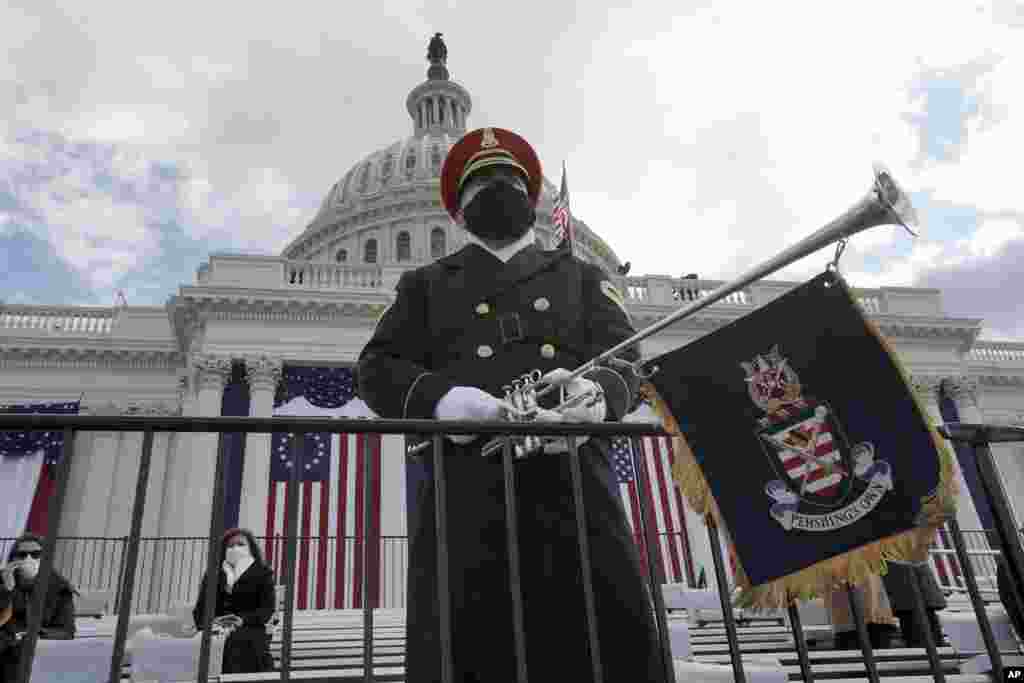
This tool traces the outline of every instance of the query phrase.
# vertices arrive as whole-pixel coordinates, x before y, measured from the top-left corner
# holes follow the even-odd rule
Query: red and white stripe
[[[778,454],[788,474],[793,480],[802,482],[806,473],[807,481],[805,492],[822,496],[834,495],[846,472],[841,464],[841,454],[834,446],[832,437],[823,420],[815,416],[771,436],[771,441],[779,445],[788,433],[800,430],[810,433],[815,441],[812,462],[793,449],[783,448]],[[831,464],[831,471],[827,470],[825,466]]]
[[[639,526],[641,494],[647,499],[653,518],[648,520],[654,531],[658,546],[656,551],[666,582],[694,585],[695,579],[692,554],[686,524],[687,508],[672,477],[671,469],[674,458],[670,440],[662,437],[643,437],[638,440],[642,446],[640,461],[644,476],[644,491],[640,490],[638,479],[620,485],[620,491],[630,526],[640,550],[643,569],[646,573],[647,545]]]
[[[552,223],[555,228],[555,238],[556,242],[562,241],[568,233],[570,217],[567,199],[559,197],[556,202],[552,211]]]
[[[332,435],[330,454],[330,482],[298,482],[299,505],[297,561],[296,566],[296,609],[341,609],[362,607],[364,600],[362,584],[364,573],[369,572],[368,596],[371,606],[404,605],[404,580],[395,582],[391,565],[405,566],[404,558],[397,555],[402,546],[380,537],[405,535],[404,493],[405,489],[404,450],[401,437],[357,434]],[[279,580],[283,577],[284,536],[287,522],[286,507],[288,482],[270,482],[267,503],[267,537],[275,539],[267,544],[267,558]],[[369,527],[366,536],[361,523],[364,503],[369,498]],[[368,467],[375,484],[367,491],[363,481]],[[369,550],[367,562],[363,558],[364,547]]]

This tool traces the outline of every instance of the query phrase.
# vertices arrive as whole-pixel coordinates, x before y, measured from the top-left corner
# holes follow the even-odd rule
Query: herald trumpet
[[[570,381],[599,366],[627,366],[642,378],[648,378],[657,372],[657,366],[643,371],[644,360],[630,363],[614,357],[682,319],[689,317],[757,281],[831,244],[845,241],[854,235],[880,225],[900,225],[914,237],[921,231],[918,216],[909,198],[884,165],[877,163],[873,166],[874,182],[865,196],[834,220],[767,261],[748,270],[733,280],[720,286],[703,297],[693,301],[595,357],[571,372],[565,381]],[[535,380],[508,389],[506,399],[516,408],[512,420],[529,422],[539,399],[558,388],[554,383],[538,390]],[[536,437],[518,437],[516,445],[516,456],[523,457],[542,445]],[[571,397],[571,405],[565,401],[553,410],[560,412],[581,401],[596,400],[595,391]],[[500,449],[504,437],[497,437],[484,446],[483,455],[489,455]],[[428,441],[411,450],[411,455],[428,446]],[[539,370],[523,377],[539,377]]]

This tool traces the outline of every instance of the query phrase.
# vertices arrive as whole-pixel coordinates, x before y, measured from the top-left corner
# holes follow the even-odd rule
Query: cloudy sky
[[[213,250],[276,253],[310,221],[325,193],[354,162],[412,132],[404,97],[425,75],[426,43],[435,30],[445,33],[452,77],[468,88],[475,100],[470,127],[494,125],[516,129],[533,143],[555,184],[563,159],[568,167],[573,209],[638,273],[733,278],[836,217],[868,191],[873,160],[884,161],[914,198],[926,231],[915,240],[898,228],[877,228],[853,238],[843,257],[843,271],[853,285],[941,287],[948,315],[986,319],[985,337],[1024,339],[1024,194],[1015,161],[1024,146],[1024,7],[1020,0],[837,3],[717,1],[704,3],[391,1],[385,3],[73,2],[8,2],[0,8],[0,299],[8,302],[110,304],[119,288],[132,304],[163,304]],[[830,250],[805,258],[776,277],[796,280],[818,273],[832,254]]]

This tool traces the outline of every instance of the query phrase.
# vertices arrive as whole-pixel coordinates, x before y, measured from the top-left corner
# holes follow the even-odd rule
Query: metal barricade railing
[[[143,432],[142,447],[132,512],[131,531],[117,558],[120,567],[118,613],[109,677],[110,683],[119,682],[143,541],[141,529],[153,451],[153,432],[292,433],[292,486],[287,487],[283,575],[279,580],[285,587],[283,635],[280,662],[280,681],[291,680],[296,583],[295,573],[298,544],[298,478],[303,462],[307,433],[363,433],[432,435],[438,596],[449,596],[447,501],[443,434],[566,436],[570,451],[565,455],[570,471],[593,682],[604,680],[597,624],[580,461],[575,438],[582,436],[665,436],[660,429],[649,424],[528,424],[305,418],[203,418],[118,416],[0,415],[0,430],[63,430],[63,455],[57,468],[57,487],[50,501],[49,524],[38,581],[46,586],[53,572],[72,459],[76,430]],[[1007,559],[1012,591],[1024,595],[1021,573],[1024,554],[987,444],[991,441],[1024,441],[1024,430],[952,424],[944,433],[948,438],[968,441],[976,450],[979,475],[997,521],[996,533]],[[502,455],[509,568],[517,683],[528,681],[516,508],[516,485],[511,443],[507,437]],[[1002,662],[978,587],[975,568],[958,523],[951,519],[949,529],[957,559],[980,626],[997,681],[1002,677]],[[216,575],[219,543],[224,527],[226,439],[220,438],[216,458],[210,530],[206,543],[205,575]],[[660,564],[649,551],[646,562],[666,681],[676,681],[661,585],[665,581]],[[27,631],[22,641],[20,681],[29,681],[40,626],[44,591],[36,591],[30,605]],[[737,681],[746,680],[729,591],[718,591],[734,676]],[[450,600],[439,599],[441,681],[449,683],[454,679]],[[859,595],[848,587],[851,614],[858,632],[869,680],[879,681],[879,672],[869,640]],[[363,601],[363,681],[374,681],[373,638],[374,606]],[[787,605],[803,680],[811,682],[813,674],[795,601]],[[711,521],[708,532],[717,585],[728,586],[717,527]],[[203,629],[196,681],[210,679],[211,629]],[[650,501],[641,496],[639,522],[648,548],[656,548]],[[945,678],[932,632],[926,627],[922,633],[932,673],[937,682]],[[211,624],[216,601],[217,581],[207,581],[203,622]],[[919,623],[928,623],[915,572],[911,584]],[[365,496],[361,519],[364,539],[370,537],[370,496]],[[640,450],[634,440],[633,465],[643,489],[644,468],[637,466]],[[363,486],[373,488],[374,468],[365,468]],[[368,595],[369,574],[362,572],[362,595]],[[362,544],[365,567],[369,544]]]
[[[137,582],[132,600],[132,614],[151,614],[164,612],[183,603],[195,603],[194,592],[202,573],[207,545],[206,537],[140,537],[140,556],[136,577],[146,577],[148,583]],[[116,614],[123,571],[123,558],[129,537],[59,537],[56,543],[54,567],[83,594],[99,591],[112,593],[116,597],[111,608]],[[351,580],[359,536],[298,536],[299,548],[307,547],[310,559],[326,554],[328,585],[319,595],[312,579],[296,601],[296,610],[352,607],[347,603],[338,603],[336,596]],[[373,608],[405,608],[409,537],[397,535],[381,535],[379,564],[376,575],[378,590]],[[989,544],[995,530],[961,530],[980,590],[991,602],[996,599],[998,562],[1002,552]],[[941,590],[949,595],[966,595],[968,591],[949,529],[945,526],[930,551],[929,564]],[[669,547],[685,547],[686,535],[683,531],[657,531],[658,546],[651,549],[665,583],[680,583],[695,589],[696,583],[687,576],[685,569],[668,566],[665,557]],[[280,558],[284,550],[285,536],[255,536],[268,558]],[[640,528],[631,535],[643,560],[648,551]],[[333,565],[339,543],[345,546],[341,555],[349,561],[340,571]],[[16,537],[0,538],[0,556],[5,558]],[[272,560],[276,572],[281,561]],[[334,580],[339,573],[344,578]]]
[[[535,424],[444,422],[421,420],[349,420],[325,418],[291,418],[95,416],[0,415],[0,430],[63,431],[62,457],[57,468],[57,484],[50,502],[48,531],[38,578],[39,585],[47,585],[53,572],[58,531],[63,514],[77,430],[143,432],[142,448],[132,509],[131,530],[120,559],[122,564],[117,619],[109,677],[110,683],[120,681],[142,542],[141,529],[151,466],[155,432],[175,432],[236,434],[285,432],[297,435],[292,441],[292,485],[287,487],[283,575],[279,580],[285,587],[280,680],[291,681],[299,502],[297,482],[303,463],[307,433],[359,433],[431,435],[433,446],[433,477],[437,550],[437,596],[449,596],[447,501],[443,435],[565,436],[569,447],[566,456],[570,469],[593,680],[602,682],[603,676],[582,483],[577,437],[666,436],[661,429],[649,424]],[[526,668],[522,592],[520,580],[514,467],[510,439],[506,438],[502,459],[505,487],[506,524],[518,683],[526,683],[529,673]],[[205,575],[216,576],[219,542],[224,529],[226,439],[220,437],[216,456],[210,530],[207,541]],[[36,591],[30,606],[27,631],[22,639],[19,681],[29,681],[41,623],[44,591]],[[653,597],[667,682],[675,682],[659,574],[652,558],[648,554],[650,590]],[[442,682],[450,683],[453,678],[450,600],[439,599],[439,624]],[[363,681],[375,681],[373,653],[374,607],[363,601]],[[210,679],[211,629],[203,629],[196,680],[205,681]],[[218,583],[210,580],[206,584],[204,623],[212,623]],[[653,519],[647,499],[641,500],[641,522],[649,547],[654,547],[654,532],[649,521]],[[364,538],[370,537],[371,497],[365,495],[361,519]],[[374,468],[365,468],[363,485],[367,491],[373,489]],[[368,595],[369,574],[362,572],[362,595]],[[637,467],[637,448],[633,448],[634,466],[642,480],[644,469]],[[727,611],[728,596],[723,595],[723,609]],[[364,555],[369,544],[362,544]]]

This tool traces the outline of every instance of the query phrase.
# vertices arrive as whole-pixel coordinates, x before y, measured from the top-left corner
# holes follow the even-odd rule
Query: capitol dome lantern
[[[440,33],[436,33],[429,43],[427,79],[413,88],[406,98],[406,109],[413,123],[411,135],[373,153],[352,166],[329,191],[312,223],[282,251],[284,257],[291,260],[330,263],[361,271],[355,280],[373,282],[380,280],[369,271],[384,266],[417,267],[453,252],[466,243],[464,231],[453,223],[441,203],[439,192],[441,168],[450,149],[467,131],[468,117],[472,110],[472,99],[467,89],[451,79],[447,66],[448,51]],[[578,255],[613,272],[620,264],[613,252],[578,218],[574,218]],[[551,247],[554,231],[549,215],[558,190],[544,177],[537,214],[536,230],[541,244]],[[339,272],[338,279],[349,280],[351,274]]]
[[[427,58],[431,65],[428,70],[428,80],[420,84],[409,93],[406,104],[407,109],[413,120],[414,136],[420,138],[429,134],[441,134],[459,139],[466,131],[466,120],[472,108],[471,98],[467,90],[457,83],[450,80],[447,68],[447,48],[441,39],[442,33],[436,33],[429,46]]]

